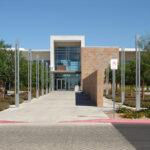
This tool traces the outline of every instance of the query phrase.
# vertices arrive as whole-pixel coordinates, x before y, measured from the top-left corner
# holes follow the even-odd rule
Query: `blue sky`
[[[135,39],[135,34],[145,34],[149,33],[150,29],[150,10],[149,8],[150,4],[150,0],[1,0],[0,6],[0,39],[6,40],[6,43],[11,44],[14,48],[14,43],[15,39],[19,39],[21,47],[27,48],[38,49],[49,49],[49,35],[85,35],[86,42],[86,46],[105,46],[134,47]]]

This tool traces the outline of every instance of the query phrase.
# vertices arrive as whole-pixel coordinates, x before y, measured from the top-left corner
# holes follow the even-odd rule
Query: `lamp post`
[[[122,47],[121,52],[121,99],[122,105],[124,103],[125,99],[125,49],[126,48]]]
[[[139,110],[140,108],[140,102],[141,104],[140,100],[141,102],[140,91],[140,77],[141,73],[140,66],[140,36],[138,35],[136,35],[136,43],[135,41],[136,47],[136,109]]]
[[[48,94],[48,63],[46,61],[46,94]]]
[[[40,97],[39,96],[39,55],[36,55],[36,98]]]
[[[32,52],[30,48],[28,51],[28,101],[30,102],[31,101],[31,97],[32,85]]]
[[[42,60],[41,63],[41,84],[42,96],[44,96],[44,60]]]
[[[49,65],[49,92],[50,94],[51,86],[50,84],[51,80],[51,75],[50,71],[51,73],[50,67]]]
[[[15,106],[18,107],[19,107],[19,42],[17,39],[15,42]]]

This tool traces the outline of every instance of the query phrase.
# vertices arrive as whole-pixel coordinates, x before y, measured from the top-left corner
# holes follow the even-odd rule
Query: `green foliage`
[[[14,51],[10,50],[11,46],[7,44],[6,45],[4,41],[0,41],[0,80],[1,80],[6,83],[5,86],[9,83],[11,83],[11,85],[14,85],[15,77],[15,55]],[[20,71],[19,69],[20,79],[20,90],[27,90],[28,86],[28,62],[26,58],[24,57],[23,56],[21,51],[20,53],[19,58],[19,65]],[[32,64],[32,85],[35,89],[36,85],[36,64],[35,60]],[[40,88],[41,86],[41,60],[39,63],[39,76]],[[44,77],[45,79],[45,74],[46,70],[44,66]],[[46,82],[44,79],[44,85],[46,88]],[[50,83],[50,80],[49,81]]]
[[[128,118],[133,119],[140,118],[144,116],[144,113],[140,111],[135,111],[127,109],[126,109],[122,115],[120,116],[123,118]]]
[[[135,107],[136,106],[135,99],[133,100],[135,101],[128,99],[130,100],[125,100],[124,105],[132,107]]]
[[[124,113],[127,109],[123,107],[118,107],[116,111],[118,113]]]
[[[150,109],[143,110],[137,111],[128,109],[126,108],[120,107],[118,108],[117,108],[116,112],[119,113],[121,113],[120,117],[121,116],[123,118],[128,118],[133,119],[140,118],[146,116],[144,117],[150,118]]]
[[[149,77],[150,73],[150,50],[149,49],[147,50],[143,52],[142,51],[141,58],[141,80],[145,80],[143,81],[148,85],[150,85],[150,75]]]
[[[148,118],[150,118],[150,109],[149,109],[145,111],[145,116]]]
[[[27,90],[28,84],[28,62],[26,58],[22,56],[22,52],[21,51],[19,56],[20,56],[19,68],[20,68],[19,72],[20,76],[20,90]]]
[[[125,65],[125,81],[126,85],[134,85],[135,83],[136,70],[134,69],[136,69],[136,65],[135,60],[133,60],[131,61]]]
[[[14,81],[14,71],[15,73],[14,68],[14,52],[10,50],[8,49],[10,49],[10,45],[5,44],[5,42],[4,41],[0,41],[0,79],[4,82],[5,82],[9,83]]]

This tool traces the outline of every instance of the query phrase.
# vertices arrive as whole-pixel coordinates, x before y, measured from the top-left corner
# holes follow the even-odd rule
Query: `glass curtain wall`
[[[81,73],[80,75],[81,69],[81,63],[80,59],[81,55],[80,56],[81,48],[82,47],[59,47],[55,49],[55,70],[61,70],[61,67],[64,72],[65,70],[65,73],[61,73],[55,74],[55,90],[74,90],[75,85],[79,85],[80,87]],[[69,73],[69,71],[74,71],[78,73]]]
[[[66,71],[80,71],[81,69],[80,58],[80,54],[81,48],[79,47],[59,47],[55,49],[55,70],[58,70],[58,66],[64,66],[66,67]]]

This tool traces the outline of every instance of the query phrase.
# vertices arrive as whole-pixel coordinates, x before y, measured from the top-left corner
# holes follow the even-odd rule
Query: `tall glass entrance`
[[[74,90],[75,86],[75,85],[79,85],[80,87],[80,74],[55,74],[55,90]]]
[[[58,79],[56,80],[57,84],[56,82],[57,86],[56,85],[57,89],[58,90],[66,90],[66,80],[64,79]]]

